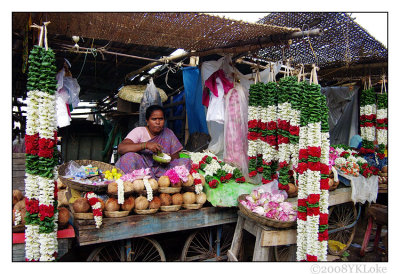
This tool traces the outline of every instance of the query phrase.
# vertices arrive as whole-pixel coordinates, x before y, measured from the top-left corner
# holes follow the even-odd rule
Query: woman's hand
[[[162,152],[163,148],[160,144],[153,142],[147,142],[145,147],[153,152],[156,153]]]

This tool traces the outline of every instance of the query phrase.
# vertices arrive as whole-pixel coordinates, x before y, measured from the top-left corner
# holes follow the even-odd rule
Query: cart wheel
[[[226,252],[230,249],[234,233],[234,228],[228,225],[224,225],[222,229],[221,237],[220,242],[220,253],[217,257],[217,228],[206,228],[197,230],[190,235],[187,239],[183,248],[181,256],[181,261],[198,261],[213,260],[220,261],[227,260]]]
[[[297,246],[295,243],[294,245],[290,245],[274,246],[274,252],[275,260],[278,262],[292,262],[296,261],[296,254]]]
[[[118,242],[106,245],[103,245],[95,249],[88,257],[87,261],[108,262],[132,261],[141,262],[149,262],[166,261],[165,255],[160,244],[156,240],[149,238],[141,237],[137,238],[130,239],[130,245],[128,240],[126,245],[124,242]]]
[[[342,228],[351,224],[356,220],[357,216],[357,211],[354,204],[351,202],[333,206],[329,208],[329,217],[328,224],[329,230],[338,229]],[[328,244],[328,250],[331,255],[335,255],[340,256],[351,244],[355,234],[356,226],[352,226],[354,227],[341,230],[333,233],[329,233],[329,240],[333,240],[338,241],[346,245],[342,250],[338,251],[331,249]]]

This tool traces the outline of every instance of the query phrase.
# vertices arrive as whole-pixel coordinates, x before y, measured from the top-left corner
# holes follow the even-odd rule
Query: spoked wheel
[[[356,221],[357,217],[357,211],[354,204],[351,202],[342,204],[333,206],[329,208],[329,214],[328,227],[329,231],[336,230],[336,229],[339,231],[329,233],[329,240],[337,241],[345,245],[344,249],[336,250],[328,246],[328,250],[331,255],[341,255],[351,244],[355,234],[356,226],[349,228],[344,228]]]
[[[190,235],[186,241],[181,255],[181,261],[203,261],[210,260],[223,261],[227,260],[226,252],[230,249],[234,233],[234,228],[228,225],[224,225],[222,229],[212,228],[206,228],[197,230]],[[220,233],[219,248],[218,247],[218,233]]]
[[[139,262],[151,262],[166,261],[165,255],[160,244],[155,240],[150,238],[143,237],[139,238],[135,238],[122,242],[117,242],[110,244],[101,246],[92,251],[87,260],[87,261],[108,262],[134,261]]]
[[[296,261],[296,254],[297,246],[295,243],[294,245],[290,245],[274,246],[274,252],[275,260],[278,262],[292,262]]]

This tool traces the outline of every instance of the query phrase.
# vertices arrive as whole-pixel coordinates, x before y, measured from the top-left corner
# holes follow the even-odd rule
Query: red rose
[[[298,207],[304,206],[302,207],[307,207],[307,199],[298,199]]]
[[[318,240],[321,241],[325,241],[329,239],[329,237],[328,230],[323,231],[325,232],[319,233],[318,234]]]
[[[362,168],[364,169],[368,168],[368,163],[364,163],[363,165],[362,163]]]
[[[317,256],[307,254],[306,257],[307,255],[307,261],[317,262],[318,260],[317,261]]]
[[[39,212],[39,201],[35,199],[31,199],[25,198],[26,209],[30,214],[34,214]]]
[[[289,188],[288,184],[284,185],[280,183],[278,185],[279,189],[287,191],[289,190]]]
[[[266,137],[266,141],[269,145],[274,146],[277,144],[276,137],[275,135],[271,135]]]
[[[321,174],[329,175],[330,172],[329,167],[328,165],[321,163],[320,164],[320,168]]]
[[[238,183],[240,183],[245,182],[245,178],[243,177],[239,177],[241,178],[237,178],[234,180]]]
[[[307,214],[306,212],[302,212],[298,211],[297,218],[301,220],[306,221],[307,219]]]
[[[261,130],[266,130],[267,128],[267,123],[260,122],[259,125]]]
[[[232,174],[230,173],[229,173],[225,176],[226,180],[230,180],[232,178]]]
[[[290,126],[290,127],[289,131],[291,135],[299,136],[299,132],[300,128],[297,126]]]
[[[373,114],[369,115],[367,115],[364,117],[368,120],[373,120],[375,118]]]
[[[366,170],[365,169],[362,173],[363,176],[367,178],[368,176],[368,171]]]
[[[381,153],[377,153],[378,158],[382,160],[383,159],[385,158],[385,154]]]
[[[285,161],[279,163],[279,167],[282,168],[288,166],[288,163]]]
[[[326,225],[328,224],[329,214],[327,213],[320,213],[320,217],[319,222],[320,225]]]
[[[320,158],[321,156],[321,147],[308,147],[308,152],[309,156],[316,157]]]
[[[258,133],[256,132],[248,132],[247,138],[249,139],[247,140],[253,140],[253,141],[258,139]]]
[[[286,131],[289,131],[290,124],[285,120],[278,120],[278,128]]]
[[[267,130],[275,130],[277,129],[277,125],[275,121],[271,121],[267,123]]]
[[[102,213],[101,208],[97,208],[99,209],[93,209],[93,215],[96,216],[102,216]]]
[[[199,164],[194,164],[193,162],[192,166],[192,170],[196,171],[197,172],[196,170],[200,169],[199,168]]]
[[[320,198],[320,194],[309,194],[307,198],[308,205],[309,204],[315,204],[319,202]]]
[[[95,197],[88,199],[89,204],[92,206],[96,204],[99,200]]]
[[[324,178],[326,179],[321,179],[320,182],[320,189],[323,190],[329,190],[330,186],[329,185],[329,178]]]
[[[307,210],[307,215],[310,216],[315,216],[319,215],[320,212],[319,207],[308,207]]]
[[[293,170],[289,170],[288,173],[289,176],[293,176]]]
[[[251,171],[249,174],[250,177],[253,177],[257,175],[257,171],[255,170],[256,171]]]
[[[248,121],[248,128],[251,129],[256,128],[258,124],[258,120],[254,120],[256,119]]]
[[[219,182],[215,179],[214,179],[209,182],[208,183],[211,188],[216,188],[217,187]]]
[[[348,155],[350,155],[350,153],[345,151],[341,153],[340,156],[340,157],[344,157]]]
[[[300,149],[299,152],[299,160],[306,159],[308,158],[308,150],[306,149]]]
[[[273,181],[274,180],[270,180],[262,178],[262,184],[267,184]]]
[[[360,115],[360,121],[365,121],[366,119],[366,115]]]
[[[257,172],[262,173],[263,171],[263,167],[258,167],[257,170]]]
[[[301,162],[298,164],[297,171],[299,174],[303,174],[307,169],[308,167],[307,163],[303,162]]]
[[[365,122],[364,125],[366,127],[373,127],[374,125],[374,124],[369,122]]]
[[[202,184],[202,183],[201,179],[194,179],[194,185]]]
[[[315,162],[308,162],[308,168],[313,171],[320,171],[320,164],[319,162],[313,163]]]

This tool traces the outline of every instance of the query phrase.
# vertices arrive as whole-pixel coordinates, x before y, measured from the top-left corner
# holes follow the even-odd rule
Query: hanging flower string
[[[381,159],[385,158],[385,150],[387,146],[387,141],[388,119],[388,115],[387,117],[388,109],[388,97],[386,92],[384,93],[377,94],[377,108],[376,127],[377,131],[376,129],[378,147],[376,152],[379,159]]]
[[[368,89],[364,89],[361,93],[360,102],[360,128],[362,140],[362,146],[360,150],[360,154],[369,154],[375,152],[374,147],[375,135],[376,111],[376,104],[375,93],[373,87]]]
[[[101,208],[101,204],[99,199],[97,195],[93,192],[87,192],[85,195],[85,197],[88,201],[92,209],[93,214],[96,226],[96,228],[100,228],[102,224],[102,219],[103,213]]]

